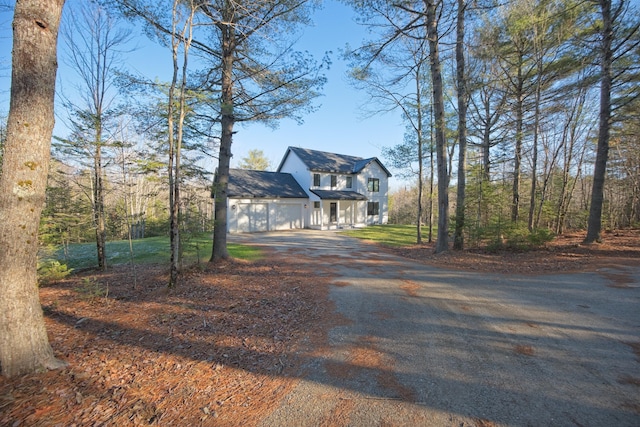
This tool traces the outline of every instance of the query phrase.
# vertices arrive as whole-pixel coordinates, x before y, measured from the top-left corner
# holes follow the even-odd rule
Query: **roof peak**
[[[354,174],[358,173],[375,160],[388,176],[392,176],[389,172],[376,157],[364,158],[358,156],[346,155],[311,149],[289,146],[278,169],[280,170],[290,152],[294,152],[309,169],[309,171],[349,174]]]

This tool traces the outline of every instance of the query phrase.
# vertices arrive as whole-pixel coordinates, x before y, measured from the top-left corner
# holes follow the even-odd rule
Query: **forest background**
[[[390,196],[390,223],[417,225],[417,241],[423,241],[421,225],[428,225],[428,242],[439,227],[469,245],[538,242],[569,229],[588,228],[600,127],[602,20],[599,2],[522,2],[518,0],[500,4],[437,3],[439,59],[441,63],[442,112],[435,111],[432,59],[426,27],[416,20],[421,3],[407,2],[403,7],[367,2],[326,3],[324,12],[311,8],[305,20],[318,16],[356,16],[356,35],[331,58],[304,58],[306,69],[314,72],[315,91],[299,104],[304,108],[267,115],[245,116],[243,124],[260,123],[251,133],[256,145],[236,167],[274,169],[270,139],[277,139],[280,147],[307,143],[268,129],[286,118],[298,123],[322,109],[318,102],[333,60],[353,90],[360,94],[358,116],[381,122],[396,133],[374,142],[381,158],[397,177]],[[172,188],[179,188],[179,228],[183,237],[212,230],[215,216],[210,192],[219,156],[222,123],[213,101],[221,92],[207,77],[206,46],[200,44],[209,28],[195,16],[188,18],[189,1],[182,4],[181,26],[192,18],[193,45],[181,47],[193,64],[183,70],[185,106],[180,178],[172,176],[167,112],[170,71],[158,71],[153,79],[140,73],[140,57],[165,57],[170,70],[172,49],[166,30],[131,11],[145,2],[66,2],[59,45],[63,73],[59,76],[56,131],[40,236],[44,246],[97,241],[99,266],[104,268],[104,241],[165,235],[171,231]],[[620,1],[612,4],[613,38],[610,132],[601,222],[606,229],[634,227],[640,223],[639,76],[640,57],[637,2]],[[301,32],[280,35],[286,42],[282,52],[292,53]],[[6,137],[6,113],[0,122],[0,149]],[[331,128],[331,118],[320,112],[324,125]],[[7,16],[13,6],[9,1],[2,10]],[[451,214],[453,224],[440,219]],[[319,150],[331,145],[308,146]],[[444,137],[437,142],[439,128]],[[305,133],[305,124],[296,128]]]

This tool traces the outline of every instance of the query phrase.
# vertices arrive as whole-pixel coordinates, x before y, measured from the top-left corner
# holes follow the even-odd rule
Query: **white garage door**
[[[268,205],[265,203],[255,203],[251,204],[238,204],[238,232],[249,232],[268,231]]]
[[[275,204],[275,219],[271,228],[277,230],[302,229],[302,209],[300,204]]]

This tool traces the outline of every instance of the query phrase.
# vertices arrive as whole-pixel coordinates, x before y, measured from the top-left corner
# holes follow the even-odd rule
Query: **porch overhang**
[[[367,197],[359,193],[352,191],[343,191],[321,190],[309,190],[316,195],[322,200],[349,200],[353,201],[362,200],[368,200]]]

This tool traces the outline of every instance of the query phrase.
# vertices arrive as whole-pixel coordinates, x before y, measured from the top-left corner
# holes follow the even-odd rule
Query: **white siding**
[[[307,227],[309,214],[309,204],[308,199],[229,199],[229,204],[227,212],[227,227],[229,233],[247,233],[264,231],[298,229]]]
[[[366,219],[366,224],[386,224],[388,221],[388,177],[386,173],[377,162],[374,161],[367,165],[360,173],[358,179],[358,188],[360,193],[365,194],[370,202],[379,202],[379,215],[373,216],[367,215],[367,207],[365,203],[363,215]],[[379,192],[369,192],[367,186],[369,178],[379,178]]]
[[[268,231],[268,222],[269,218],[268,213],[268,204],[264,203],[238,203],[235,208],[230,209],[236,213],[236,232],[253,232]]]
[[[272,230],[286,230],[303,228],[302,206],[298,203],[276,203],[272,205],[275,214],[270,228]]]
[[[279,169],[278,172],[290,173],[299,184],[305,192],[310,193],[309,190],[312,184],[312,176],[307,167],[294,152],[289,152],[284,162]]]

